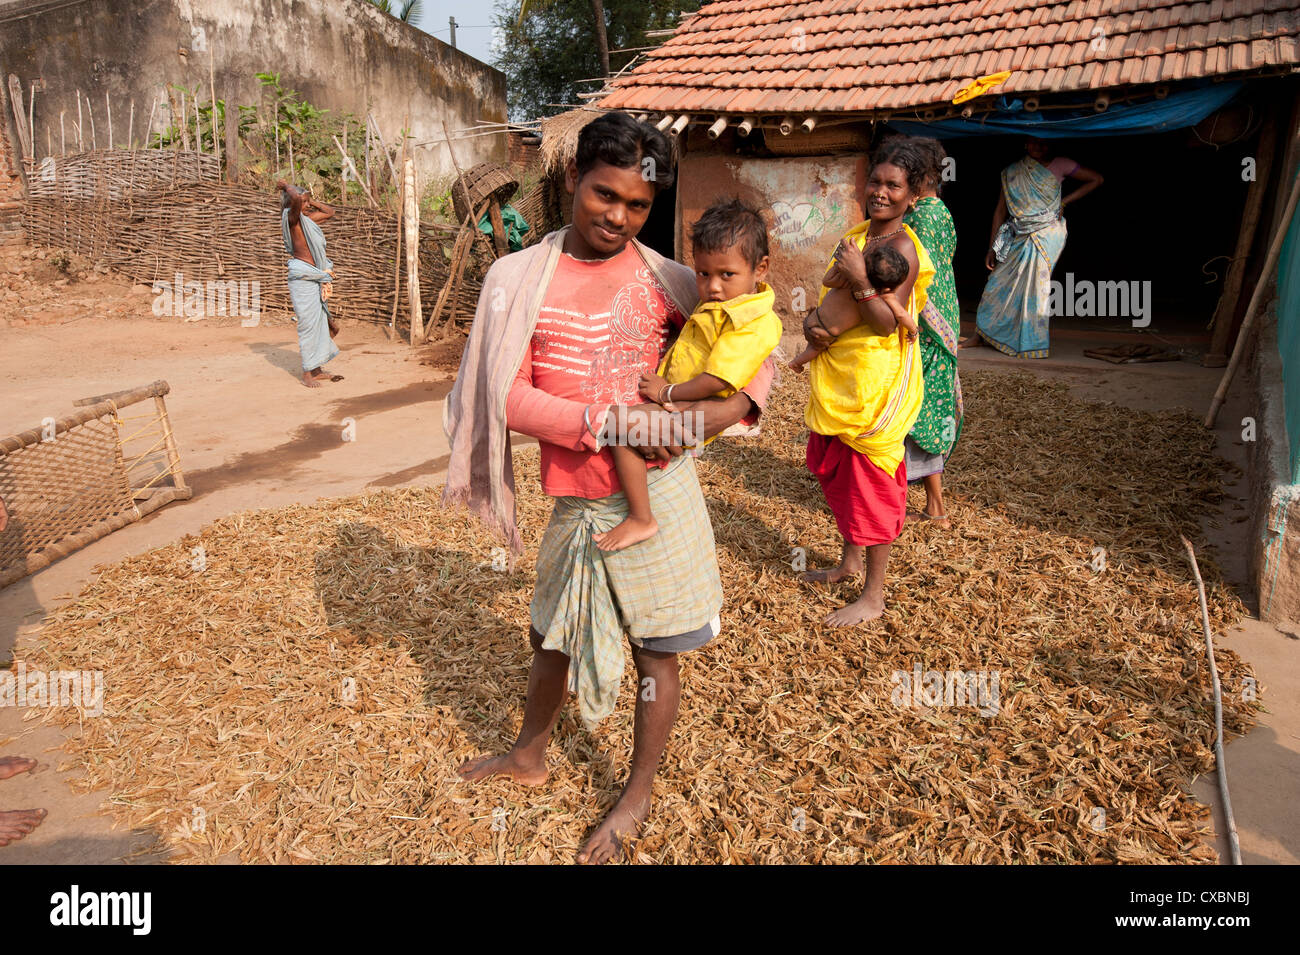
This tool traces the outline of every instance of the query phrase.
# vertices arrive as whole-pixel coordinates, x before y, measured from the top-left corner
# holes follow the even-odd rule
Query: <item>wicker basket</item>
[[[504,168],[492,163],[482,163],[471,168],[458,179],[452,190],[453,205],[458,222],[463,222],[471,210],[465,206],[465,195],[467,190],[472,204],[475,209],[489,196],[494,196],[501,205],[505,204],[518,189],[519,183]]]

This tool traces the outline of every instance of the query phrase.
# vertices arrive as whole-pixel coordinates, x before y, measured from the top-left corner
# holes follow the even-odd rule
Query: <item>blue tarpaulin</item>
[[[1025,110],[1022,99],[999,98],[997,110],[979,117],[943,119],[930,122],[890,120],[889,127],[905,134],[949,138],[1003,134],[1044,138],[1078,138],[1157,133],[1194,125],[1235,98],[1245,84],[1239,81],[1212,84],[1169,93],[1164,99],[1153,98],[1139,103],[1114,103],[1104,112],[1096,113],[1090,100],[1077,109]]]

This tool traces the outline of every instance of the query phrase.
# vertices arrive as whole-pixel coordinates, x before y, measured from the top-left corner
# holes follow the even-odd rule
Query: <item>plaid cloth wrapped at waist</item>
[[[720,613],[722,594],[712,530],[692,457],[676,457],[668,467],[647,472],[650,501],[659,529],[653,537],[619,552],[604,553],[595,546],[592,535],[611,529],[628,515],[626,497],[621,493],[595,500],[572,497],[558,497],[537,558],[537,586],[531,606],[531,627],[544,637],[543,648],[565,653],[570,658],[569,689],[576,694],[583,722],[590,729],[614,710],[624,667],[623,630],[636,639],[670,636],[697,630]]]

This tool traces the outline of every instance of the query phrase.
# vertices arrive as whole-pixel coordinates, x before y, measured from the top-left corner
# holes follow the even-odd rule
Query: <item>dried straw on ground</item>
[[[1190,413],[1150,415],[1071,399],[1063,387],[1022,375],[975,374],[968,379],[968,426],[949,469],[954,530],[909,525],[891,556],[884,620],[848,631],[824,630],[819,618],[852,588],[813,589],[796,583],[791,549],[807,547],[811,566],[837,557],[835,528],[802,462],[803,380],[790,375],[774,400],[761,441],[711,450],[701,462],[727,597],[721,638],[683,659],[683,707],[662,768],[652,817],[632,857],[663,862],[1212,862],[1207,809],[1186,794],[1191,776],[1210,770],[1213,714],[1195,589],[1177,544],[1218,501],[1220,463]],[[539,789],[458,782],[454,770],[465,757],[507,745],[519,723],[529,655],[525,635],[535,550],[549,507],[536,487],[536,451],[519,452],[522,526],[529,557],[511,573],[493,570],[496,543],[465,516],[445,511],[435,490],[400,490],[226,518],[196,536],[111,567],[47,625],[28,667],[106,670],[106,716],[84,719],[71,747],[90,787],[105,787],[121,824],[159,828],[180,858],[339,862],[568,861],[614,799],[629,760],[633,688],[630,667],[619,711],[591,735],[567,707],[550,748],[551,782]],[[927,670],[997,671],[1001,687],[994,716],[969,707],[894,705],[894,673]],[[1241,702],[1248,669],[1232,651],[1218,648],[1227,726],[1235,736],[1252,726],[1254,704]],[[1218,633],[1235,621],[1241,606],[1209,567],[1211,618]],[[206,549],[207,570],[192,570],[193,547]],[[1094,571],[1094,547],[1105,547],[1106,570]],[[192,832],[196,806],[205,810],[206,829]]]

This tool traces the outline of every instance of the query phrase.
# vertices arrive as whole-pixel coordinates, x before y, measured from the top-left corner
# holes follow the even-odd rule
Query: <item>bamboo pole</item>
[[[210,121],[213,143],[213,154],[217,160],[217,178],[221,178],[221,154],[218,127],[218,107],[215,92],[215,74],[214,51],[213,46],[209,46],[209,52],[210,94],[212,111]]]
[[[340,173],[341,181],[341,201],[346,202],[346,195],[347,173],[349,162],[347,151],[347,123],[345,119],[342,131],[342,145],[339,147],[343,156],[343,160]],[[339,145],[336,138],[336,145]],[[332,140],[336,137],[331,136]]]
[[[78,152],[84,151],[84,147],[82,135],[83,121],[81,105],[81,91],[77,89],[77,103],[78,109],[77,130]]]
[[[159,395],[155,395],[153,400],[158,413],[163,434],[167,457],[173,477],[173,483],[178,489],[186,490],[187,486],[184,480],[178,448],[173,433],[163,397]]]
[[[151,103],[151,109],[147,126],[143,142],[144,148],[148,149],[148,136],[152,133],[152,128],[154,113],[157,106],[157,96],[155,95]]]
[[[477,230],[477,221],[482,215],[488,200],[484,200],[477,210],[472,208],[467,213],[457,237],[454,247],[447,280],[440,293],[430,318],[429,327],[432,328],[437,323],[447,299],[452,295],[468,262]],[[447,327],[443,328],[444,338],[456,313],[453,307],[448,319]]]
[[[394,287],[394,299],[390,323],[390,340],[396,340],[396,318],[399,307],[400,297],[400,275],[402,256],[402,236],[404,227],[403,214],[405,204],[404,185],[399,187],[397,218],[397,240],[395,252]]]
[[[134,100],[131,98],[130,107],[128,129],[128,139],[127,148],[133,150],[134,148],[133,134],[134,112]]]
[[[341,154],[342,158],[342,167],[344,171],[351,170],[352,174],[358,181],[371,207],[376,207],[377,203],[364,182],[361,181],[351,157],[347,154],[345,145],[341,144],[338,138],[332,135],[331,138]]]
[[[66,110],[60,110],[61,152],[61,157],[66,155],[66,148],[65,127],[64,120]]]
[[[105,93],[106,109],[106,113],[108,128],[108,147],[111,151],[113,147],[113,127],[111,113],[111,102],[107,90]]]
[[[394,186],[400,190],[401,181],[398,177],[392,156],[377,123],[372,114],[368,113],[368,119],[373,127],[375,134],[378,139],[388,165]]]
[[[31,158],[34,163],[35,157],[34,116],[34,99],[37,91],[35,83],[32,82],[29,100],[28,130],[29,136],[28,136],[31,152]]]
[[[231,109],[232,98],[228,95],[226,99],[225,117],[225,154],[227,181],[233,183],[238,180],[239,151],[238,121],[238,107]]]
[[[188,116],[185,91],[181,91],[180,95],[181,99],[181,119],[180,126],[182,134],[182,146],[184,150],[189,151]]]
[[[1203,367],[1223,367],[1227,361],[1227,348],[1233,324],[1233,318],[1240,294],[1263,203],[1263,197],[1269,186],[1277,137],[1277,122],[1271,115],[1260,131],[1255,150],[1257,156],[1256,179],[1251,183],[1231,263],[1212,323],[1213,331],[1211,344],[1203,362]]]
[[[1300,171],[1297,171],[1286,208],[1277,225],[1260,277],[1255,286],[1230,359],[1204,421],[1205,428],[1213,428],[1219,411],[1226,397],[1227,391],[1244,354],[1246,343],[1263,296],[1263,290],[1271,284],[1269,279],[1279,257],[1281,247],[1300,199]]]
[[[408,156],[404,161],[404,176],[407,260],[408,298],[410,306],[411,338],[412,345],[422,342],[425,336],[421,311],[420,292],[418,277],[419,209],[416,187],[414,160]]]
[[[97,150],[97,141],[94,121],[93,116],[93,108],[87,96],[87,112],[91,130],[92,140],[91,146],[92,150]]]
[[[296,182],[296,176],[293,145],[292,130],[287,130],[286,133],[288,144],[290,171],[290,182]]]

